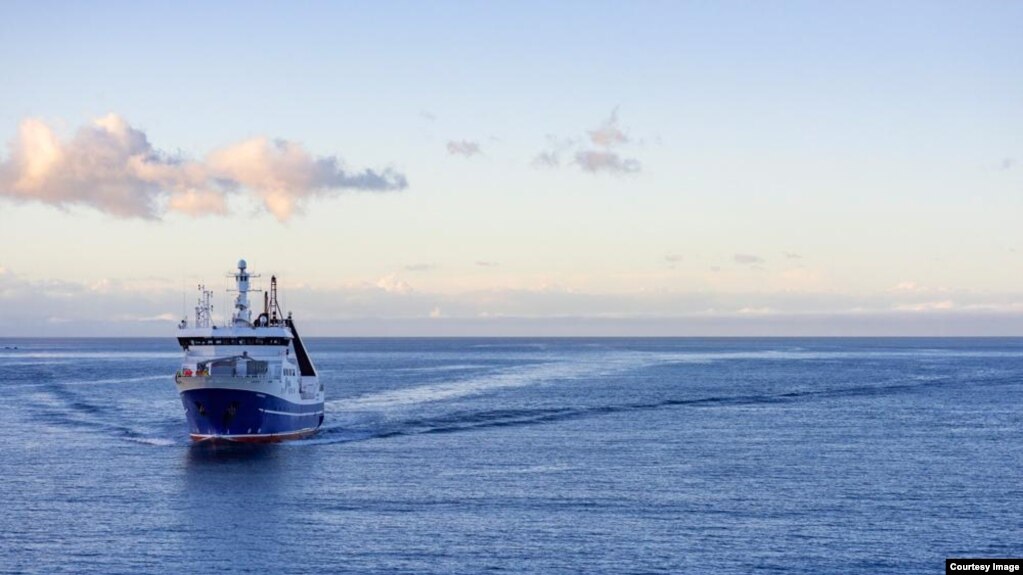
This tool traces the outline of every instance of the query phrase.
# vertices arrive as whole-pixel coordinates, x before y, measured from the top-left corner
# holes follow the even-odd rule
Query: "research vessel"
[[[297,330],[291,313],[282,315],[278,301],[276,276],[271,277],[269,290],[263,291],[263,309],[253,320],[249,297],[250,281],[258,276],[249,274],[245,260],[239,260],[236,272],[232,272],[236,287],[233,312],[229,324],[218,326],[213,323],[212,292],[201,284],[193,322],[183,319],[176,335],[185,355],[175,378],[188,423],[190,436],[195,441],[274,442],[309,436],[317,431],[324,419],[324,389],[312,360]]]

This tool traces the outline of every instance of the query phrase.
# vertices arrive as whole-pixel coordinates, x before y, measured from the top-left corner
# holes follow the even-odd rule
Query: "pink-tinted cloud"
[[[608,149],[629,142],[629,139],[625,132],[619,127],[617,109],[616,107],[607,119],[597,128],[588,132],[592,143],[597,146]]]
[[[578,139],[561,139],[548,136],[549,148],[542,151],[533,158],[532,166],[542,168],[555,168],[564,165],[575,165],[585,172],[592,173],[631,174],[641,172],[642,166],[638,159],[626,156],[618,151],[619,147],[629,144],[631,140],[625,130],[620,126],[616,108],[597,128],[587,131],[588,138]],[[563,162],[561,157],[569,153],[569,161]]]
[[[208,178],[204,166],[165,154],[153,148],[144,133],[131,127],[119,116],[111,114],[82,127],[68,140],[62,141],[50,126],[38,119],[27,119],[21,123],[17,137],[10,145],[10,155],[0,166],[0,194],[20,200],[41,202],[59,206],[86,205],[118,216],[154,218],[166,208],[159,204],[168,198],[175,199],[180,206],[190,204],[189,197],[219,193],[208,188]]]
[[[0,160],[0,195],[16,200],[40,202],[61,207],[86,206],[120,217],[158,218],[170,211],[190,215],[227,214],[228,196],[233,193],[253,195],[280,221],[289,218],[307,198],[351,189],[375,191],[403,189],[407,186],[405,176],[392,170],[349,172],[334,156],[314,157],[298,143],[257,138],[217,150],[204,161],[189,160],[157,149],[149,141],[145,133],[115,114],[110,114],[80,128],[68,139],[61,139],[49,125],[39,119],[26,119],[21,123],[18,134],[10,144],[8,158]]]
[[[624,158],[615,152],[604,150],[579,150],[575,156],[575,161],[584,171],[594,173],[602,172],[615,173],[634,173],[640,171],[641,166],[637,159],[629,158]]]
[[[235,183],[249,190],[261,199],[267,210],[282,221],[287,220],[307,198],[335,193],[345,189],[369,191],[403,190],[408,185],[405,176],[390,169],[381,171],[367,170],[355,173],[347,171],[336,157],[314,157],[301,144],[283,140],[270,140],[260,136],[219,150],[209,156],[208,165],[213,177]]]

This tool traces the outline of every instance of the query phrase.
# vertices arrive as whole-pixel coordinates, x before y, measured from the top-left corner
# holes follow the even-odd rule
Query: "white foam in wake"
[[[658,364],[689,363],[699,364],[739,360],[775,361],[780,360],[827,360],[861,358],[898,358],[1020,356],[1021,352],[922,350],[888,350],[810,351],[796,349],[792,350],[778,350],[703,352],[626,352],[580,356],[539,364],[535,364],[506,369],[492,374],[414,387],[383,391],[327,402],[326,410],[330,412],[366,410],[374,410],[453,399],[490,392],[501,389],[543,384],[554,381],[600,376]]]
[[[176,445],[178,442],[170,439],[153,437],[128,437],[127,440],[133,442],[148,445],[163,447]]]
[[[161,374],[156,375],[126,378],[114,378],[94,380],[72,380],[59,383],[62,385],[91,385],[114,384],[121,384],[136,383],[148,381],[155,381],[160,380],[169,382],[173,382],[173,374]]]
[[[640,354],[624,354],[603,358],[597,363],[580,360],[555,362],[511,368],[493,374],[460,380],[373,393],[327,402],[326,411],[370,410],[454,399],[503,389],[542,384],[558,380],[571,380],[628,370],[650,362]]]
[[[137,377],[113,378],[90,380],[73,380],[56,382],[57,385],[64,386],[85,386],[96,385],[119,384],[127,384],[151,381],[173,381],[173,375],[163,374],[158,375],[145,376]],[[55,383],[42,381],[44,382],[32,382],[15,384],[9,387],[25,388],[48,387]]]

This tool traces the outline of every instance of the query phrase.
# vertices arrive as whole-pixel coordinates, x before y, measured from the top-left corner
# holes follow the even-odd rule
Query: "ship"
[[[236,287],[232,317],[227,325],[215,326],[213,319],[213,292],[201,284],[193,322],[183,319],[177,329],[177,339],[184,353],[182,363],[174,378],[186,414],[191,440],[198,441],[267,443],[307,437],[317,432],[324,420],[324,389],[312,360],[297,330],[291,313],[283,315],[278,301],[276,276],[271,277],[269,290],[263,290],[263,310],[254,319],[249,299],[250,283],[257,275],[249,274],[245,259],[238,261],[237,271],[232,273]]]

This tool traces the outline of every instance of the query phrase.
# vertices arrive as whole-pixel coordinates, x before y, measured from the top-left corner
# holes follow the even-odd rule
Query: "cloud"
[[[549,134],[546,136],[548,149],[540,152],[534,158],[531,163],[536,168],[556,168],[562,165],[562,158],[565,154],[569,154],[581,147],[575,139],[569,138],[563,138]]]
[[[640,171],[641,167],[640,163],[636,160],[631,158],[624,158],[614,152],[602,150],[579,150],[575,156],[575,163],[580,166],[583,170],[592,173],[604,172],[615,173],[635,173]]]
[[[755,255],[751,254],[735,253],[732,258],[735,263],[746,265],[755,265],[762,264],[766,261],[762,257]]]
[[[129,314],[125,314],[118,317],[123,321],[152,322],[171,322],[180,321],[181,318],[172,313],[166,312],[149,316],[138,316]]]
[[[785,251],[787,252],[783,252],[783,254],[786,259],[802,259],[802,255],[792,252]]]
[[[735,312],[742,315],[767,315],[776,313],[776,309],[769,307],[743,307]]]
[[[447,142],[447,151],[452,155],[461,155],[468,158],[482,153],[480,147],[477,142],[465,140],[459,141],[451,141]]]
[[[890,292],[915,293],[925,290],[920,285],[912,281],[902,281],[889,289]]]
[[[956,307],[955,303],[951,300],[941,300],[937,301],[930,301],[918,303],[897,305],[892,308],[898,311],[917,312],[940,311],[951,310]]]
[[[7,335],[19,335],[54,331],[50,334],[71,333],[89,333],[90,326],[113,322],[120,326],[111,332],[136,334],[150,330],[163,334],[181,318],[174,310],[180,305],[180,294],[175,298],[171,286],[177,283],[156,278],[102,279],[88,283],[59,280],[32,280],[7,270],[0,274],[0,304],[6,312],[4,326],[0,328]]]
[[[543,167],[552,168],[560,166],[560,158],[558,153],[554,151],[542,151],[533,159],[532,164],[535,167]]]
[[[334,193],[346,189],[378,192],[406,189],[407,181],[404,175],[389,169],[381,171],[369,170],[358,172],[347,171],[336,156],[314,157],[300,144],[284,140],[271,140],[261,136],[219,150],[210,155],[208,163],[215,178],[236,183],[250,190],[263,200],[264,206],[281,221],[287,220],[306,198]]]
[[[260,200],[265,208],[281,221],[288,219],[310,197],[332,194],[348,189],[370,191],[400,190],[407,187],[406,176],[390,169],[349,172],[335,156],[316,157],[296,142],[255,138],[217,150],[203,161],[190,160],[154,148],[145,133],[115,114],[109,114],[77,130],[70,139],[61,139],[49,125],[39,119],[26,119],[20,125],[18,134],[9,146],[9,157],[0,161],[0,195],[16,200],[40,202],[60,207],[87,206],[118,217],[160,218],[169,211],[192,215],[227,214],[229,194],[248,194]]]
[[[183,192],[172,194],[168,200],[167,209],[193,216],[209,215],[211,214],[224,215],[228,213],[228,209],[225,194],[214,190],[206,190],[190,189]]]
[[[21,123],[17,137],[10,145],[10,156],[0,163],[0,194],[22,201],[37,201],[63,207],[79,204],[88,206],[122,217],[156,218],[162,209],[159,202],[167,196],[176,201],[170,209],[192,210],[197,198],[216,191],[207,189],[208,177],[204,166],[165,154],[152,147],[144,133],[131,127],[121,117],[111,114],[80,128],[70,140],[62,141],[50,126],[38,119],[27,119]]]
[[[404,266],[404,270],[414,272],[421,272],[434,270],[438,267],[436,264],[430,263],[419,263],[415,264],[411,264]]]
[[[827,291],[760,291],[726,293],[718,291],[671,291],[591,292],[550,285],[529,289],[510,289],[497,285],[490,289],[449,292],[417,291],[394,275],[371,281],[367,279],[332,287],[284,286],[289,305],[314,335],[668,335],[1019,335],[1023,308],[1023,292],[993,293],[958,290],[939,296],[915,297],[883,291],[856,294]],[[0,305],[6,312],[0,326],[1,336],[134,335],[166,336],[182,316],[181,282],[164,278],[107,279],[91,282],[27,279],[9,270],[0,271]]]
[[[949,288],[941,286],[929,286],[920,284],[914,281],[901,281],[887,290],[888,293],[898,296],[942,296],[951,292]]]
[[[615,146],[628,143],[630,138],[619,128],[618,121],[618,109],[616,107],[608,118],[597,128],[588,132],[591,142],[595,145],[600,147],[609,149]]]
[[[617,107],[597,128],[587,131],[588,137],[581,140],[559,138],[548,135],[548,149],[540,151],[531,162],[535,168],[554,168],[563,165],[562,157],[568,154],[571,159],[569,164],[577,166],[583,171],[589,173],[632,174],[640,172],[643,167],[638,159],[622,155],[616,148],[630,143],[631,139],[619,124]]]
[[[411,294],[414,290],[411,285],[400,279],[394,274],[392,274],[381,278],[376,282],[375,286],[385,292],[392,294]]]

